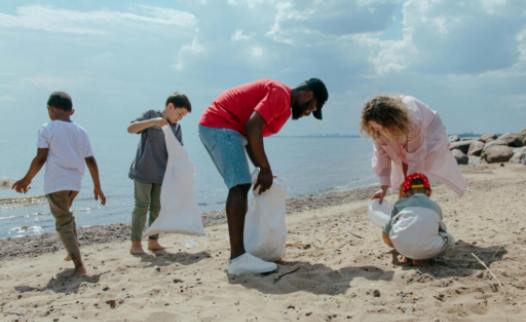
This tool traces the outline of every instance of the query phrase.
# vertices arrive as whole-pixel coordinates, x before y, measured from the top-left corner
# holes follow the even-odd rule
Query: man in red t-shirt
[[[263,138],[278,133],[290,116],[295,119],[312,114],[317,119],[322,119],[322,108],[328,97],[328,92],[322,81],[312,77],[293,89],[280,82],[272,80],[261,80],[241,85],[225,91],[206,109],[199,123],[200,138],[229,189],[226,205],[231,251],[230,263],[228,269],[228,274],[237,275],[248,273],[263,273],[278,269],[275,263],[267,262],[246,252],[244,247],[243,236],[245,217],[247,209],[247,197],[252,181],[245,152],[245,148],[253,164],[261,169],[253,189],[261,193],[270,188],[273,181],[272,171],[264,149]]]

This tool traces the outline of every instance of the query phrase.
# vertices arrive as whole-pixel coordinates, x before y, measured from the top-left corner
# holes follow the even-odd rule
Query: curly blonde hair
[[[373,121],[380,125],[384,128],[389,130],[395,137],[402,137],[407,134],[409,123],[409,119],[407,109],[405,105],[399,97],[387,96],[376,96],[367,102],[362,110],[360,126],[361,132],[375,139],[380,135],[371,127],[370,122]]]

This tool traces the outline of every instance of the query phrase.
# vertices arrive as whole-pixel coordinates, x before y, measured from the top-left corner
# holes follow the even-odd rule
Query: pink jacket
[[[422,102],[411,96],[401,96],[403,102],[408,110],[410,123],[408,133],[408,140],[403,144],[397,144],[381,138],[374,141],[374,154],[372,160],[372,166],[374,171],[379,178],[381,185],[388,185],[396,189],[400,186],[404,179],[402,163],[406,163],[408,167],[407,173],[420,172],[437,181],[444,183],[461,196],[466,188],[466,183],[455,160],[448,147],[448,139],[445,128],[438,114]]]

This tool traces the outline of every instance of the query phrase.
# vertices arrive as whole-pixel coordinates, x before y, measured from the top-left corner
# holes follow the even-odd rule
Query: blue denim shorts
[[[252,182],[245,150],[246,140],[241,134],[234,130],[222,128],[213,128],[199,125],[199,135],[201,140],[212,159],[216,167],[223,178],[225,183],[229,189],[242,184],[251,184]]]

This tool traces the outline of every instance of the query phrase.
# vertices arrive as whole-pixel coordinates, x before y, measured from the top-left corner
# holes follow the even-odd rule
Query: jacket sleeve
[[[387,153],[379,144],[375,142],[374,145],[374,151],[372,161],[372,167],[374,172],[378,177],[381,185],[390,185],[391,167],[391,160]]]

